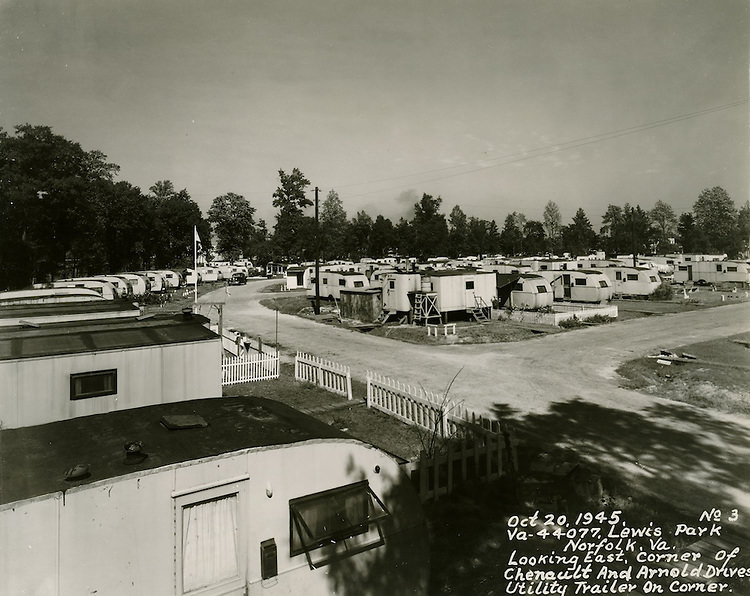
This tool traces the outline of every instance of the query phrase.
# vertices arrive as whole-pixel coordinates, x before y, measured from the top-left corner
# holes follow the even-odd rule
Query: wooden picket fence
[[[442,396],[419,387],[414,387],[367,370],[367,406],[374,408],[395,417],[404,422],[418,426],[430,432],[436,432],[439,437],[446,437],[450,431],[450,424],[448,413],[452,407],[457,406],[454,402],[444,400]]]
[[[232,356],[225,356],[222,360],[222,385],[227,385],[271,379],[275,379],[279,377],[279,354],[258,353],[240,357]]]
[[[295,379],[300,381],[313,383],[331,392],[347,397],[348,401],[352,399],[351,373],[349,367],[338,363],[320,358],[310,354],[298,351],[295,360]]]
[[[435,499],[452,492],[456,487],[469,481],[489,482],[517,469],[516,441],[500,422],[486,415],[477,413],[464,405],[420,387],[411,386],[381,375],[367,371],[367,405],[397,418],[405,423],[415,425],[430,433],[428,440],[435,438],[441,441],[429,441],[433,444],[432,454],[422,451],[418,459],[405,463],[404,467],[411,478],[422,500]]]
[[[457,488],[469,482],[489,482],[500,478],[515,469],[515,446],[512,442],[509,451],[506,447],[506,436],[476,428],[468,432],[445,442],[440,452],[430,456],[423,451],[418,458],[401,465],[410,477],[419,495],[421,501],[434,500],[451,493]]]

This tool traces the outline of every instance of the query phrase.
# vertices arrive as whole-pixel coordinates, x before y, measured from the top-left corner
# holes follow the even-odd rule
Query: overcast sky
[[[325,194],[336,189],[350,218],[360,209],[389,217],[412,216],[412,205],[425,193],[442,197],[446,215],[458,203],[467,214],[502,222],[513,209],[539,220],[546,201],[557,201],[566,224],[580,205],[598,229],[606,205],[629,202],[649,209],[659,198],[673,205],[678,213],[689,210],[703,187],[723,186],[738,206],[748,199],[748,107],[750,4],[747,0],[270,0],[0,0],[0,126],[10,131],[19,123],[46,125],[89,150],[99,149],[122,168],[119,177],[146,190],[157,180],[171,180],[178,189],[185,188],[205,212],[216,195],[238,192],[273,226],[272,194],[278,184],[278,170],[300,169]]]

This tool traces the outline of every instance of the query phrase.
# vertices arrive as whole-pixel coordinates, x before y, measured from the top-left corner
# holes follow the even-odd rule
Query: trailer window
[[[542,285],[538,285],[540,286],[536,286],[537,292],[540,293],[547,293],[547,289],[546,286]]]
[[[734,266],[727,266],[727,272],[736,272],[738,271],[738,267]]]
[[[395,282],[394,280],[390,280],[389,283],[389,288],[391,289],[395,289]]]
[[[521,283],[517,283],[516,285],[515,283],[514,291],[523,291],[523,284]]]
[[[360,288],[364,287],[364,282],[362,281],[355,281],[354,283],[354,287],[356,288]]]
[[[622,280],[622,273],[621,271],[617,271],[615,272],[616,278],[617,281]]]
[[[385,543],[381,522],[390,515],[383,504],[370,488],[368,482],[364,481],[289,500],[290,526],[290,556],[305,554],[311,569],[326,565],[336,559],[351,556],[360,552],[381,546]],[[313,561],[313,554],[319,559]]]
[[[718,272],[722,272],[722,266],[721,264],[717,264],[716,267],[716,271]]]
[[[638,279],[638,274],[627,274],[627,280],[630,281],[637,281]]]
[[[678,270],[681,271],[687,271],[689,267],[680,265],[679,267],[678,265]]]
[[[586,282],[586,278],[576,278],[575,281],[575,285],[578,286],[583,286],[587,285]]]
[[[474,289],[474,281],[472,280],[467,280],[465,283],[465,288],[466,290],[470,290]]]
[[[546,265],[541,265],[540,268],[540,270],[547,270],[548,268],[548,266]]]
[[[117,369],[106,370],[83,373],[70,374],[70,399],[75,400],[117,394]]]
[[[346,284],[346,280],[344,278],[340,278],[338,281],[339,286],[345,286]]]
[[[322,283],[325,285],[329,284],[328,283],[328,279],[325,277],[323,278],[322,279]]]
[[[658,280],[656,276],[650,276],[650,278],[649,278],[651,282],[657,282]]]
[[[607,281],[605,280],[600,280],[599,283],[600,287],[609,287],[609,285]]]

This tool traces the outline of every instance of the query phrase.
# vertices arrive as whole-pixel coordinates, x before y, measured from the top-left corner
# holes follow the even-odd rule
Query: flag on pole
[[[195,246],[195,250],[196,254],[202,252],[202,243],[197,231],[197,226],[194,226]]]

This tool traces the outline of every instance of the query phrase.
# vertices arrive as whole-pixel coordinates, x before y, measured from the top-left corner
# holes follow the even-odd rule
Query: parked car
[[[236,272],[231,275],[229,281],[229,285],[245,285],[247,282],[247,278],[245,274],[241,272]]]

